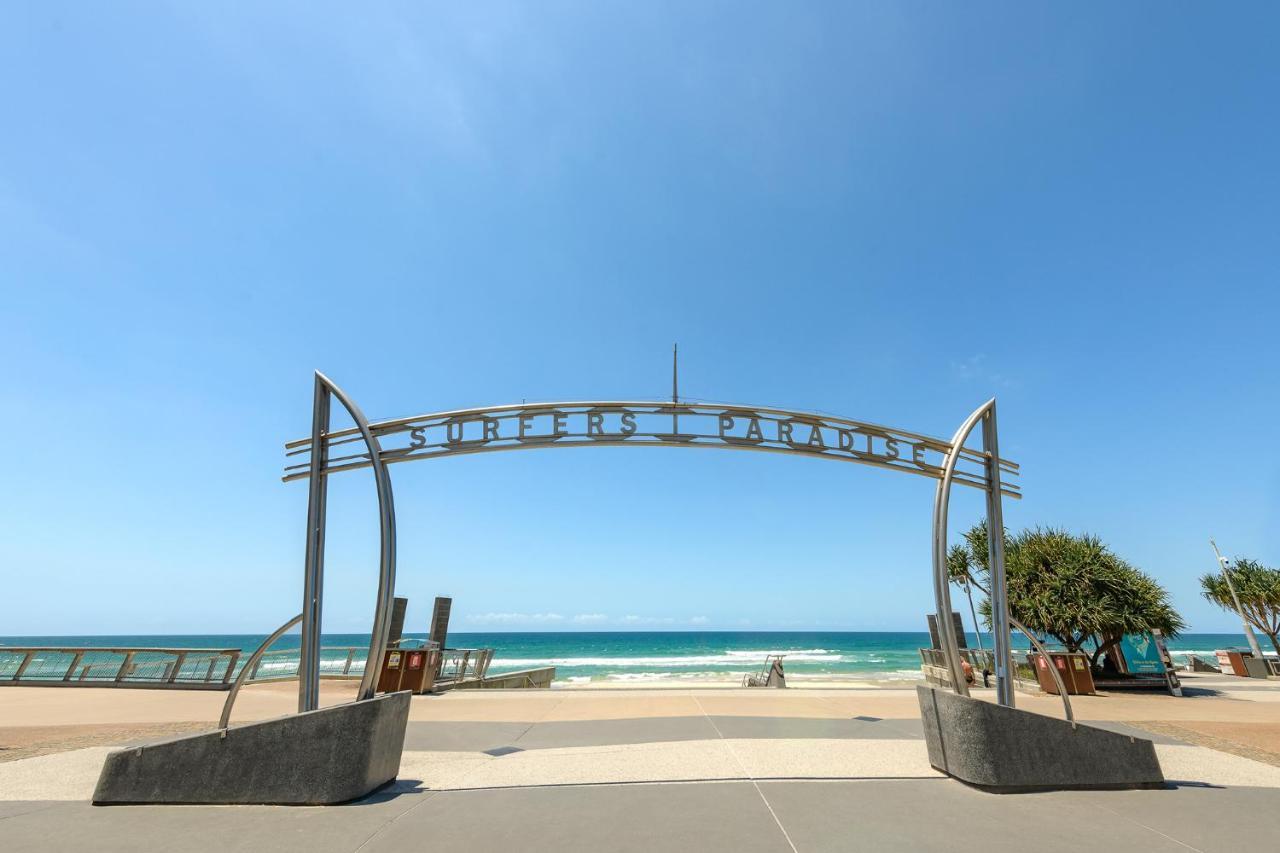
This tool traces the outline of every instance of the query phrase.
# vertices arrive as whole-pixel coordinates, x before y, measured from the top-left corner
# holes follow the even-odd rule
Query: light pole
[[[1229,589],[1237,611],[1240,616],[1245,633],[1254,656],[1259,659],[1263,659],[1263,655],[1257,639],[1252,627],[1245,616],[1229,572],[1227,559],[1222,556],[1212,537],[1210,541]]]

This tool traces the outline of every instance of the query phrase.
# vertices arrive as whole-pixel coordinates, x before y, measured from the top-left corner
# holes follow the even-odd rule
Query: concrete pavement
[[[331,808],[246,807],[91,807],[86,801],[108,746],[96,746],[0,764],[0,847],[7,851],[82,849],[191,851],[294,850],[310,852],[402,850],[711,851],[943,850],[1079,852],[1083,843],[1127,850],[1266,850],[1280,839],[1280,765],[1189,742],[1177,733],[1195,731],[1197,715],[1219,717],[1221,737],[1242,727],[1264,745],[1274,719],[1274,693],[1252,690],[1211,701],[1154,697],[1082,702],[1085,714],[1110,709],[1117,719],[1099,723],[1122,733],[1152,737],[1171,787],[1166,790],[993,795],[965,787],[930,768],[909,691],[693,691],[606,694],[572,691],[453,694],[414,698],[398,783],[357,803]],[[1149,735],[1142,718],[1180,720],[1167,731]],[[269,707],[272,694],[262,693],[256,706]],[[183,714],[197,706],[184,699]]]

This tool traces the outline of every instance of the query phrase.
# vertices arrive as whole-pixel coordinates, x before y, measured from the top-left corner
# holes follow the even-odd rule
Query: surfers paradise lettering
[[[474,451],[491,444],[604,443],[636,443],[723,444],[846,456],[889,463],[902,462],[924,469],[938,469],[946,445],[932,446],[927,442],[909,440],[875,428],[830,422],[826,419],[773,416],[749,410],[710,412],[671,406],[645,410],[617,407],[572,411],[534,408],[485,416],[459,416],[432,422],[404,425],[396,432],[407,432],[407,445],[397,449],[406,454],[446,455],[453,452]],[[395,453],[397,448],[383,446],[387,454]]]
[[[386,463],[461,454],[555,446],[674,446],[745,449],[802,454],[897,469],[938,479],[950,445],[942,440],[872,424],[817,414],[744,406],[629,402],[534,404],[454,411],[370,424]],[[360,440],[349,430],[329,433],[326,472],[367,466],[367,454],[342,454],[343,446]],[[980,487],[987,481],[982,453],[965,448],[959,456],[955,482]],[[1017,497],[1017,487],[1007,481],[1016,474],[1016,466],[1003,462],[1002,492]],[[302,458],[286,467],[285,480],[303,478],[309,466]],[[301,441],[285,445],[291,457],[309,456],[309,443]]]

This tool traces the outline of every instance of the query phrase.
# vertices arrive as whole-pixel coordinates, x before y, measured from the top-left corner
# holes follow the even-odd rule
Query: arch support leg
[[[996,692],[998,704],[1010,707],[1015,707],[1014,671],[1012,665],[1010,620],[1008,604],[1004,545],[1001,485],[995,400],[992,400],[982,420],[983,448],[987,456],[985,465],[987,478],[986,502],[988,535],[988,561],[990,572],[993,631],[993,653],[996,673]]]
[[[329,431],[331,393],[318,373],[315,379],[310,457],[309,488],[299,669],[298,712],[314,711],[318,706],[319,690],[319,665],[327,496],[327,443],[324,436]]]
[[[309,494],[300,662],[299,667],[299,712],[317,710],[319,697],[319,668],[327,490],[328,441],[331,401],[335,397],[353,419],[366,447],[375,482],[379,513],[380,547],[379,574],[369,651],[357,696],[358,701],[374,697],[377,674],[386,646],[395,586],[396,534],[394,503],[391,484],[378,440],[373,434],[363,413],[345,393],[322,373],[316,372],[309,477]]]

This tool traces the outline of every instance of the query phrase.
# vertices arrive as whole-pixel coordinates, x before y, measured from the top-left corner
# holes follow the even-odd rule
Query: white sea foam
[[[605,676],[605,681],[626,682],[635,682],[669,680],[723,679],[729,677],[738,679],[747,673],[741,672],[712,671],[714,672],[650,672],[628,673],[612,673]]]
[[[808,649],[804,650],[729,650],[719,654],[672,656],[606,657],[523,658],[495,658],[493,665],[525,667],[542,666],[580,667],[585,666],[608,667],[689,667],[712,666],[760,666],[767,655],[784,655],[786,661],[826,662],[835,663],[850,662],[854,659],[823,649]]]

